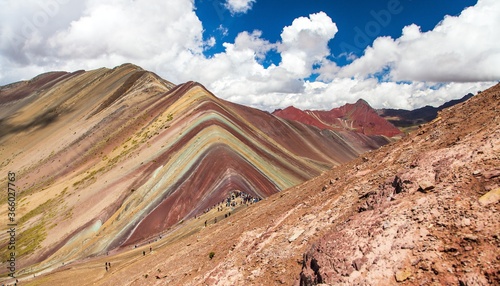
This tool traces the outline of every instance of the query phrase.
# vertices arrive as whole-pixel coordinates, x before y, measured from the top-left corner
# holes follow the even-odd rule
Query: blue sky
[[[428,0],[400,0],[396,1],[378,0],[356,0],[352,1],[338,0],[331,1],[323,0],[306,1],[302,0],[279,1],[273,0],[255,1],[247,12],[233,13],[225,7],[225,0],[195,0],[196,13],[202,22],[204,29],[204,38],[215,37],[217,44],[212,48],[207,50],[203,53],[208,56],[224,51],[223,42],[233,42],[238,33],[245,31],[261,30],[263,37],[272,42],[279,41],[283,27],[290,25],[293,19],[322,11],[333,19],[339,30],[333,39],[328,44],[333,58],[340,65],[344,65],[349,62],[343,54],[347,52],[360,57],[367,46],[371,44],[376,37],[383,36],[399,37],[404,26],[416,23],[421,27],[422,33],[431,30],[447,15],[457,16],[465,8],[476,4],[477,0],[438,1]],[[267,56],[267,60],[278,64],[280,59],[278,54],[274,53]],[[221,33],[221,29],[227,31],[227,34]]]
[[[363,98],[375,108],[399,108],[412,109],[428,105],[439,105],[449,100],[490,87],[500,80],[500,0],[449,0],[445,1],[417,0],[313,0],[307,1],[233,0],[30,0],[2,0],[0,4],[0,85],[31,78],[41,73],[56,70],[71,71],[104,67],[112,68],[126,62],[134,63],[175,83],[197,80],[220,98],[270,111],[292,105],[304,109],[329,109]]]

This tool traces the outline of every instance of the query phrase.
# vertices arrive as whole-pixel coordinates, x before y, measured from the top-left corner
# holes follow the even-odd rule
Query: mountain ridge
[[[305,123],[323,129],[339,130],[346,129],[352,130],[367,135],[383,135],[389,137],[401,135],[401,131],[383,118],[379,116],[375,110],[363,99],[359,99],[353,104],[346,104],[328,111],[316,110],[301,110],[292,106],[284,109],[277,109],[272,114],[280,117]]]
[[[416,109],[412,110],[396,109],[377,109],[378,114],[383,117],[396,126],[400,128],[416,127],[420,124],[428,122],[432,120],[437,117],[439,111],[452,106],[463,102],[473,97],[473,94],[469,93],[461,98],[448,101],[437,107],[430,106],[428,105],[421,108]]]

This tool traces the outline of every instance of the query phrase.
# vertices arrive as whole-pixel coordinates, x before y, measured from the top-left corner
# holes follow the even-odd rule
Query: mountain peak
[[[140,70],[144,70],[143,68],[139,66],[132,63],[124,63],[124,64],[117,66],[114,68],[112,69],[127,69]]]
[[[356,105],[362,105],[371,107],[371,106],[368,102],[361,98],[357,100],[355,104]]]
[[[302,110],[292,105],[290,106],[289,106],[283,109],[279,109],[281,111],[302,111]],[[276,110],[277,112],[278,110],[278,109]]]

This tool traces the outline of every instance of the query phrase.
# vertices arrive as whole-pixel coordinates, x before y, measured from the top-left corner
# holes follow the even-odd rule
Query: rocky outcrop
[[[498,235],[500,224],[496,218],[500,210],[499,200],[500,172],[497,167],[500,141],[500,123],[499,114],[500,84],[466,103],[443,111],[437,120],[399,142],[389,151],[382,150],[374,157],[370,157],[370,162],[381,162],[374,165],[362,164],[355,167],[365,180],[353,180],[349,187],[357,196],[356,208],[357,212],[346,216],[345,220],[332,226],[332,230],[314,243],[304,256],[299,282],[303,286],[321,282],[331,285],[390,285],[400,283],[414,285],[495,285],[500,283],[500,239]]]

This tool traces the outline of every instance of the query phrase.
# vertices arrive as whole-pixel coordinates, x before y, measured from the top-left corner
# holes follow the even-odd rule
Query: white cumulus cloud
[[[231,13],[231,14],[246,13],[252,8],[252,5],[257,1],[255,0],[227,0],[224,5]]]
[[[348,66],[342,69],[339,75],[347,77],[352,76],[369,76],[381,71],[385,68],[390,68],[389,76],[391,80],[398,81],[460,82],[494,81],[500,79],[500,34],[497,29],[500,25],[500,2],[496,0],[479,0],[477,4],[464,10],[460,15],[455,17],[447,16],[431,31],[421,32],[420,27],[415,24],[407,26],[403,29],[401,37],[394,39],[387,37],[381,37],[376,39],[371,47],[366,49],[363,56],[355,60]]]
[[[202,24],[196,15],[192,1],[178,0],[162,1],[158,0],[123,1],[117,0],[100,1],[92,0],[81,1],[73,0],[32,0],[26,1],[4,0],[1,5],[9,9],[0,9],[0,73],[2,82],[13,81],[20,78],[31,77],[48,70],[73,70],[98,68],[104,66],[113,67],[126,62],[131,62],[161,73],[166,77],[174,81],[180,79],[175,70],[164,67],[187,57],[194,57],[200,55],[205,47],[214,44],[214,39],[203,40],[202,35],[203,29]]]
[[[296,104],[295,100],[299,94],[304,94],[306,87],[303,79],[312,73],[314,64],[323,62],[330,53],[327,44],[334,36],[337,31],[337,27],[325,13],[321,12],[295,19],[290,26],[285,26],[281,35],[281,41],[272,43],[262,38],[262,32],[258,31],[240,33],[233,43],[224,43],[225,51],[215,55],[209,59],[199,58],[182,70],[184,74],[188,74],[203,83],[216,94],[229,100],[268,110],[288,104]],[[266,54],[272,50],[279,52],[282,59],[278,65],[272,64],[265,68],[262,61]]]
[[[281,54],[282,60],[280,66],[299,78],[302,77],[308,77],[312,71],[313,64],[320,62],[330,54],[328,43],[334,36],[338,30],[335,23],[323,12],[319,12],[308,17],[301,17],[297,18],[293,21],[291,26],[286,26],[281,34],[282,41],[278,49]]]

